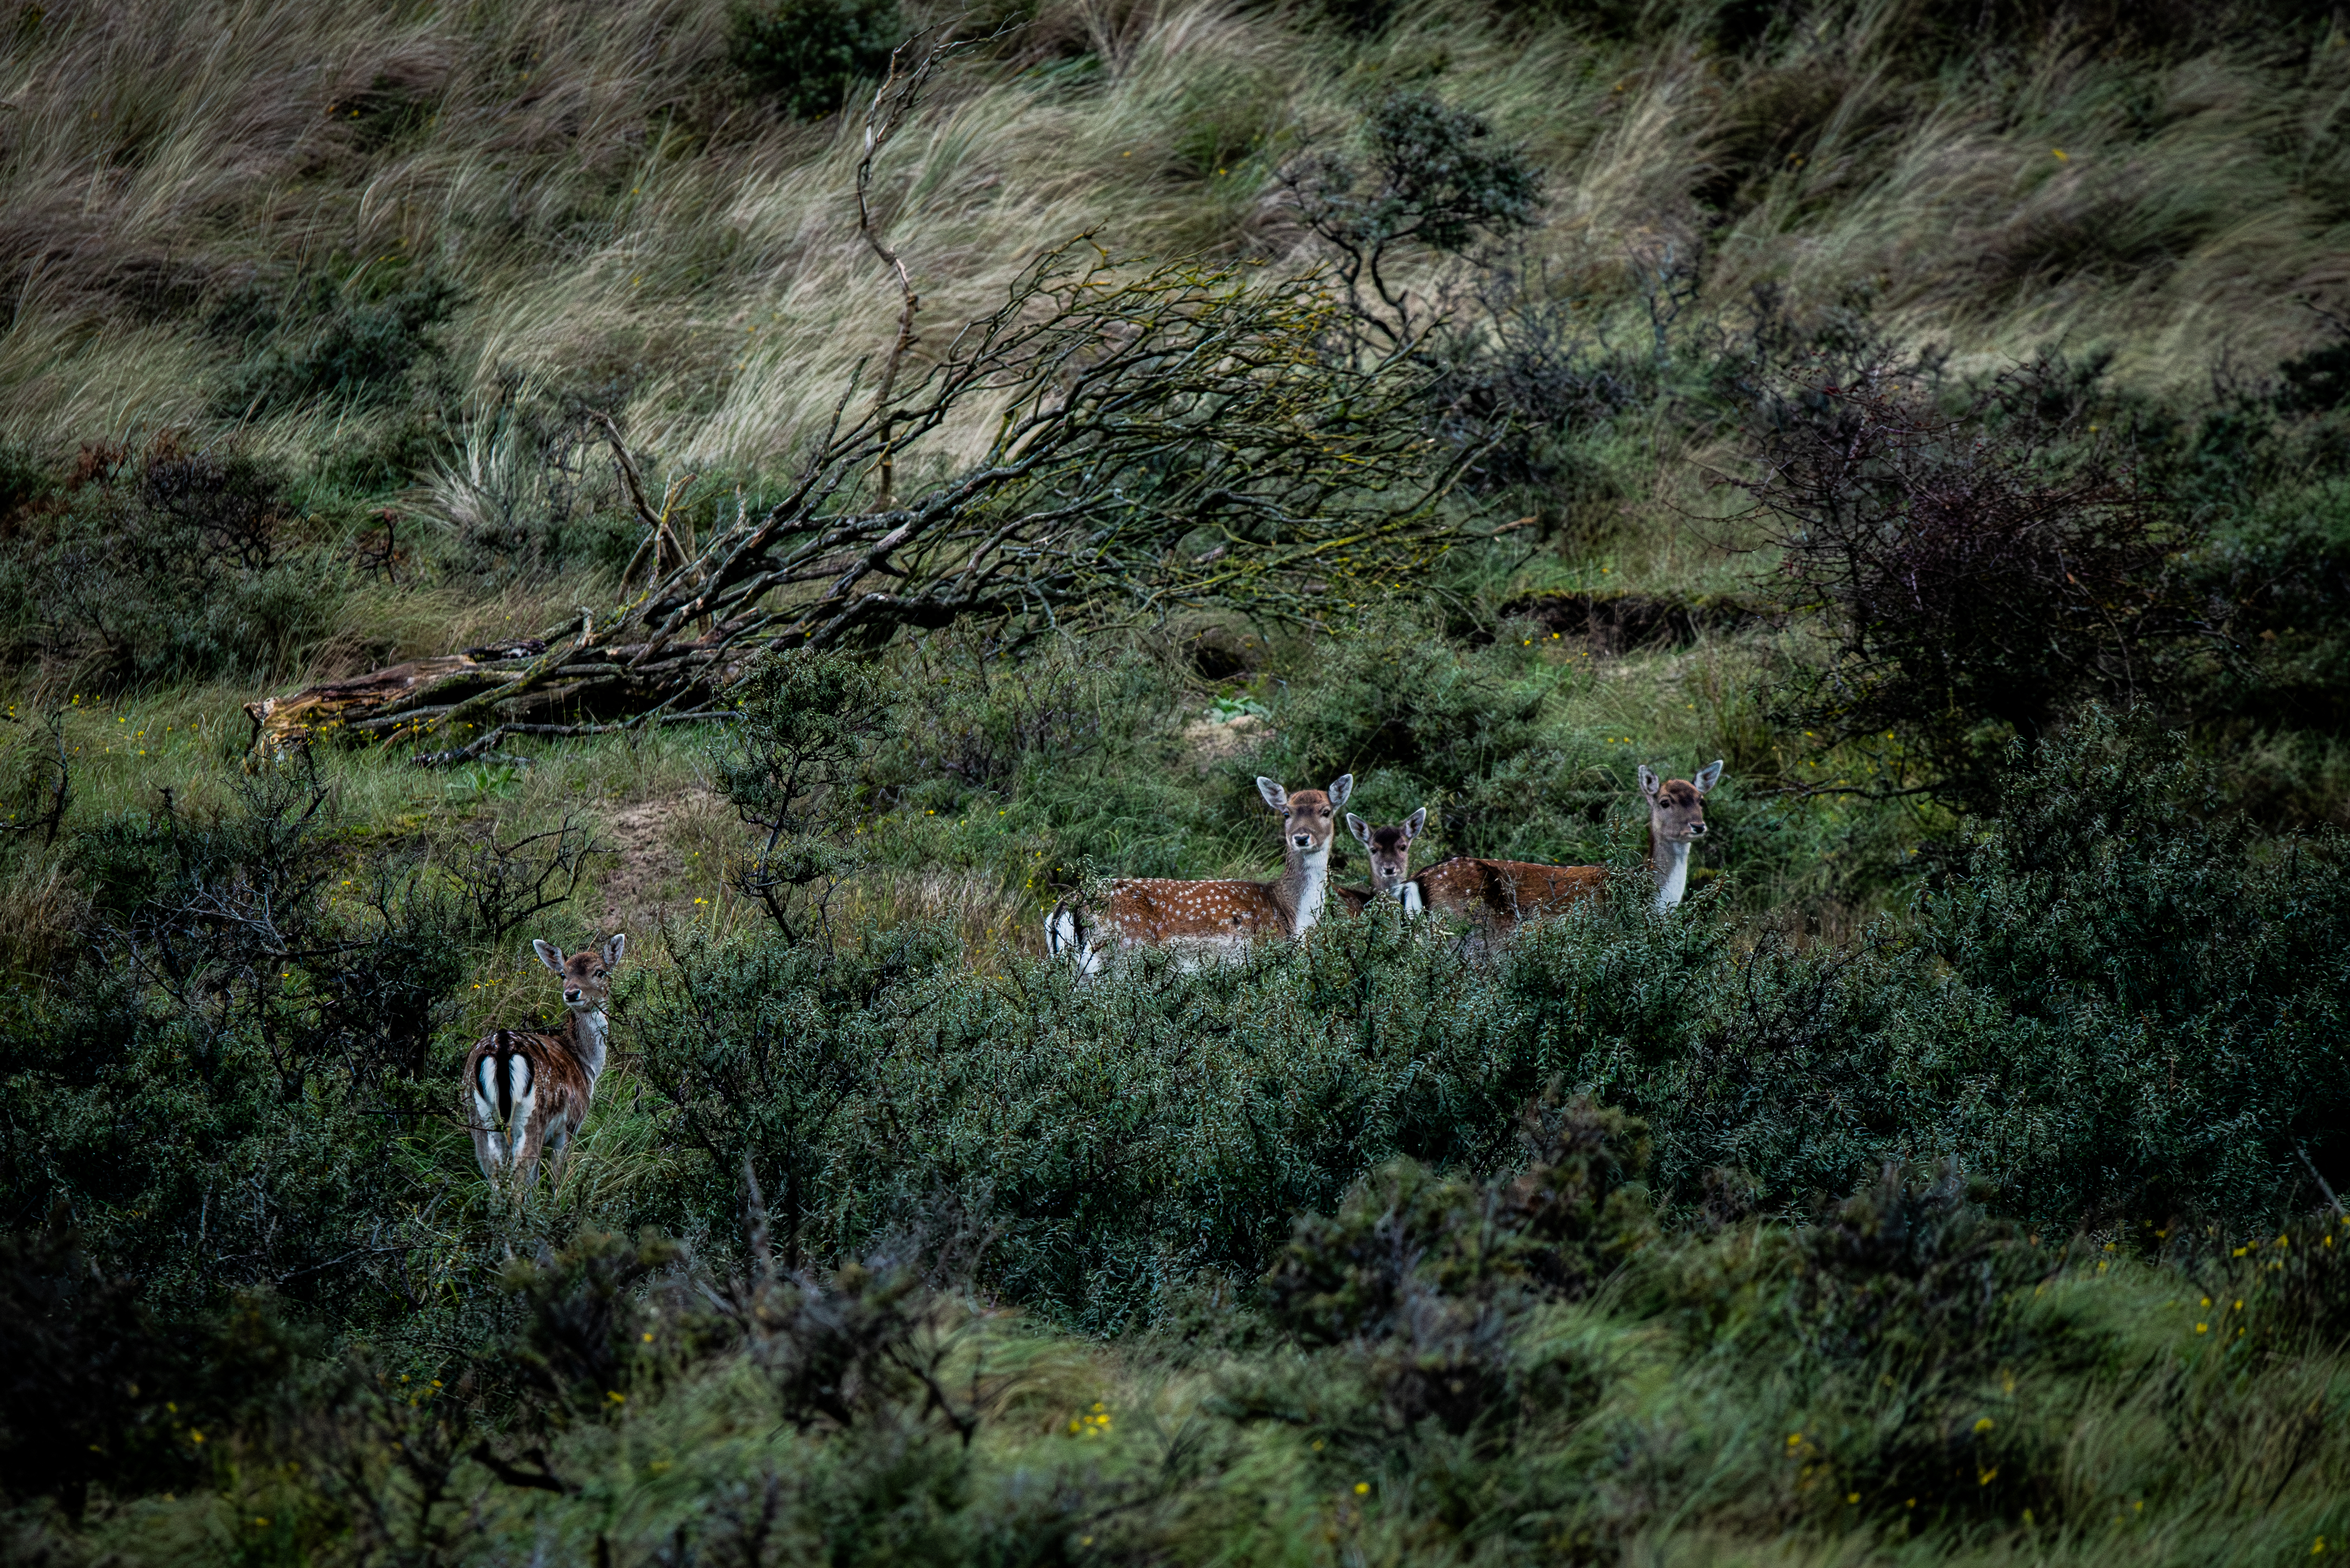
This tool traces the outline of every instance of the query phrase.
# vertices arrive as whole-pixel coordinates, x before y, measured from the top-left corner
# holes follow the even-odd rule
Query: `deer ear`
[[[1718,759],[1711,764],[1698,773],[1691,782],[1700,794],[1710,792],[1719,782],[1724,765],[1722,760]]]
[[[608,970],[619,963],[625,950],[626,938],[624,933],[614,933],[605,946],[604,965]]]
[[[1267,777],[1258,776],[1255,781],[1261,794],[1270,807],[1278,812],[1286,808],[1286,794],[1283,785]]]
[[[1419,836],[1425,828],[1427,816],[1426,808],[1423,806],[1415,810],[1403,825],[1405,839],[1409,841]]]
[[[565,974],[565,956],[561,950],[541,940],[535,940],[532,945],[539,960],[550,970],[558,975]]]
[[[1353,783],[1351,773],[1342,775],[1328,786],[1327,794],[1334,808],[1344,805],[1350,795]]]
[[[1367,847],[1370,847],[1369,825],[1356,814],[1348,813],[1345,816],[1345,822],[1350,833]]]
[[[1657,798],[1659,784],[1659,779],[1645,763],[1638,767],[1638,780],[1642,793],[1652,802]]]

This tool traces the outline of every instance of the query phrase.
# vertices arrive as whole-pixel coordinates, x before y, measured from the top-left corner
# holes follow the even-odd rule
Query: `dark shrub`
[[[885,725],[892,700],[873,666],[845,653],[795,649],[766,655],[738,685],[741,717],[720,750],[718,784],[756,835],[756,847],[732,870],[737,887],[759,901],[785,934],[804,939],[822,928],[831,890],[856,862],[841,840],[853,819],[849,792],[858,761]]]
[[[2008,1021],[1970,1041],[1949,1040],[1939,1070],[1979,1077],[1980,1091],[1951,1101],[1965,1146],[1993,1154],[1976,1168],[2002,1171],[2004,1206],[2056,1221],[2118,1212],[2163,1220],[2174,1212],[2273,1213],[2305,1179],[2297,1145],[2339,1173],[2350,1097],[2350,1061],[2341,1052],[2342,1001],[2350,969],[2339,935],[2350,922],[2350,879],[2333,839],[2262,845],[2241,819],[2221,814],[2210,769],[2186,757],[2183,741],[2143,716],[2117,722],[2093,712],[2072,735],[2015,757],[2000,795],[2000,815],[1966,867],[1929,906],[1926,938],[1976,999],[1996,998]]]
[[[187,1348],[161,1331],[143,1304],[137,1281],[100,1273],[79,1251],[61,1204],[44,1230],[0,1232],[0,1485],[13,1500],[53,1496],[77,1519],[92,1482],[131,1487],[152,1486],[194,1472],[199,1450],[189,1443],[184,1427],[164,1409],[166,1398],[187,1392]]]
[[[234,450],[196,452],[166,436],[136,460],[109,467],[68,492],[63,509],[18,538],[10,565],[24,585],[29,632],[46,658],[99,683],[118,685],[237,673],[265,675],[290,669],[305,646],[328,629],[343,570],[295,549],[298,515],[280,471]]]
[[[1780,599],[1788,612],[1824,617],[1825,659],[1795,673],[1779,695],[1783,719],[1845,740],[1901,732],[1934,763],[1942,790],[1960,803],[1986,804],[2004,738],[2041,736],[2085,700],[2130,702],[2164,691],[2167,667],[2210,628],[2171,566],[2193,536],[2143,493],[2119,456],[2069,431],[2079,400],[2048,395],[2072,387],[2063,366],[2043,366],[2005,376],[1957,418],[1933,409],[1918,366],[1883,358],[1838,380],[1805,376],[1785,389],[1750,424],[1757,477],[1743,483],[1780,551]]]
[[[1541,200],[1542,176],[1520,149],[1489,141],[1490,126],[1475,114],[1451,108],[1430,94],[1409,90],[1394,92],[1378,105],[1361,130],[1365,164],[1343,153],[1314,154],[1282,173],[1308,226],[1333,250],[1350,305],[1361,326],[1390,348],[1411,341],[1429,325],[1388,275],[1397,260],[1390,253],[1417,246],[1451,255],[1465,253],[1479,237],[1503,238],[1535,223]]]
[[[438,351],[433,334],[455,310],[460,292],[447,278],[429,274],[371,287],[348,286],[321,275],[282,294],[249,291],[215,310],[215,331],[267,344],[233,368],[215,402],[224,418],[264,416],[322,400],[363,405],[381,404],[402,394],[413,369]]]
[[[735,5],[728,14],[728,54],[754,95],[771,100],[789,118],[812,120],[837,111],[857,83],[880,76],[908,30],[896,0],[748,0]]]
[[[1653,1237],[1642,1193],[1619,1185],[1645,1165],[1647,1150],[1638,1122],[1583,1102],[1530,1109],[1524,1121],[1532,1161],[1523,1175],[1482,1184],[1436,1176],[1411,1160],[1392,1162],[1350,1190],[1334,1217],[1305,1216],[1263,1284],[1268,1316],[1338,1373],[1336,1387],[1275,1379],[1238,1392],[1243,1407],[1261,1416],[1307,1410],[1312,1423],[1368,1443],[1387,1441],[1429,1422],[1456,1437],[1478,1431],[1497,1441],[1496,1425],[1536,1406],[1555,1417],[1586,1394],[1580,1371],[1513,1332],[1529,1305],[1545,1294],[1583,1295],[1597,1277]]]
[[[2032,1311],[2032,1286],[2054,1274],[2064,1260],[2061,1247],[2039,1247],[2016,1226],[1988,1219],[1951,1166],[1931,1173],[1888,1165],[1875,1181],[1794,1235],[1800,1260],[1788,1295],[1790,1324],[1804,1351],[1823,1429],[1815,1440],[1841,1487],[1857,1493],[1871,1511],[1906,1513],[1914,1505],[1941,1511],[2011,1517],[2028,1505],[2047,1513],[2055,1494],[2045,1479],[2051,1459],[2028,1397],[2017,1401],[2013,1367],[2060,1370],[2047,1354],[2067,1326]],[[2095,1352],[2095,1335],[2072,1334],[2074,1354]]]
[[[559,1249],[544,1245],[535,1258],[511,1260],[500,1281],[523,1306],[523,1328],[504,1349],[504,1371],[526,1386],[533,1408],[556,1420],[611,1416],[650,1386],[647,1375],[671,1356],[670,1347],[658,1345],[658,1313],[640,1288],[681,1258],[677,1245],[649,1228],[633,1242],[613,1234],[583,1228]]]
[[[92,1485],[123,1495],[198,1481],[210,1470],[206,1443],[224,1444],[242,1422],[272,1410],[296,1368],[300,1347],[261,1303],[246,1301],[214,1317],[172,1321],[155,1311],[139,1280],[104,1271],[82,1251],[61,1203],[44,1227],[0,1232],[0,1496],[18,1502],[48,1496],[78,1520]]]
[[[466,964],[462,909],[417,880],[386,872],[347,888],[330,800],[295,775],[275,772],[237,783],[232,808],[204,818],[174,807],[104,821],[77,839],[71,856],[94,905],[81,963],[42,999],[15,993],[0,1021],[0,1077],[15,1112],[0,1126],[0,1189],[15,1224],[65,1200],[84,1215],[89,1251],[182,1314],[211,1306],[240,1288],[271,1288],[296,1303],[366,1318],[410,1307],[398,1231],[430,1174],[411,1154],[417,1136],[443,1124],[456,1043],[442,1040]]]

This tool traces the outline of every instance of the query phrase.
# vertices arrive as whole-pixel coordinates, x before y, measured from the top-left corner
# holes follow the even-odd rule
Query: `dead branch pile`
[[[588,609],[529,643],[475,650],[251,706],[257,746],[280,748],[319,733],[427,747],[420,762],[470,760],[513,735],[567,736],[727,715],[729,686],[766,649],[879,647],[899,630],[973,618],[1003,623],[1014,637],[1214,606],[1302,621],[1396,590],[1451,539],[1436,506],[1459,463],[1428,439],[1419,412],[1420,372],[1399,361],[1344,363],[1327,354],[1344,304],[1315,275],[1267,286],[1239,266],[1121,267],[1085,241],[1043,254],[1017,277],[1001,308],[965,326],[932,361],[852,421],[853,382],[780,503],[719,525],[687,554],[659,538],[655,580],[601,625]],[[664,532],[613,429],[623,480],[656,536]]]

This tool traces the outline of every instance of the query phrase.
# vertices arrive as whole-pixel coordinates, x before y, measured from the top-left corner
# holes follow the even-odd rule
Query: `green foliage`
[[[2211,771],[2184,756],[2181,742],[2142,717],[2120,722],[2092,713],[2074,735],[2043,748],[2008,781],[1998,823],[1979,844],[1967,874],[1932,901],[1928,931],[1956,979],[1979,995],[1998,995],[2010,1014],[1997,1054],[1980,1058],[1991,1096],[1965,1117],[1988,1135],[1996,1103],[2032,1085],[2047,1107],[1999,1137],[2029,1139],[2035,1157],[2014,1168],[2004,1201],[2034,1215],[2206,1210],[2241,1213],[2227,1196],[2290,1186],[2302,1144],[2341,1162],[2338,1106],[2350,1093],[2350,1070],[2337,1042],[2345,958],[2334,935],[2350,916],[2350,877],[2333,839],[2260,846],[2242,821],[2217,812]]]
[[[766,655],[736,686],[740,716],[720,753],[718,785],[760,837],[756,847],[733,870],[736,886],[761,903],[780,930],[796,940],[823,925],[829,892],[856,861],[839,841],[853,819],[847,792],[857,763],[886,723],[892,697],[869,664],[844,652],[799,649]]]
[[[450,1062],[441,1036],[467,963],[465,907],[425,879],[384,869],[346,889],[331,798],[291,772],[237,781],[232,808],[207,819],[174,807],[108,820],[82,833],[71,853],[92,902],[81,953],[47,994],[16,993],[0,1027],[0,1068],[16,1111],[0,1129],[0,1165],[15,1223],[61,1200],[74,1205],[93,1253],[185,1313],[245,1288],[273,1289],[316,1307],[366,1316],[382,1284],[354,1259],[396,1269],[401,1248],[377,1249],[368,1239],[418,1199],[425,1175],[409,1151],[445,1103]]]
[[[240,1301],[225,1312],[200,1314],[160,1310],[136,1276],[103,1270],[81,1250],[62,1201],[41,1227],[0,1231],[0,1499],[20,1503],[52,1498],[78,1521],[93,1486],[120,1496],[202,1484],[207,1477],[203,1430],[232,1430],[283,1414],[276,1398],[302,1357],[317,1353],[316,1342],[290,1333],[257,1300]]]
[[[215,400],[224,417],[246,418],[325,402],[366,407],[391,401],[402,395],[416,367],[439,352],[435,335],[459,304],[460,291],[451,278],[430,272],[392,275],[383,284],[316,276],[282,293],[259,288],[240,293],[215,308],[211,324],[216,333],[259,346],[231,369]]]
[[[1397,247],[1420,246],[1447,255],[1464,253],[1481,236],[1503,239],[1536,223],[1543,179],[1519,148],[1487,144],[1489,123],[1424,92],[1402,90],[1389,94],[1373,111],[1361,130],[1368,164],[1362,168],[1344,153],[1314,154],[1283,172],[1307,223],[1337,254],[1337,269],[1357,319],[1393,347],[1416,336],[1412,308],[1391,277]]]
[[[653,1230],[644,1230],[634,1242],[610,1233],[582,1228],[558,1250],[543,1246],[536,1258],[509,1260],[499,1282],[520,1300],[523,1327],[508,1345],[502,1372],[524,1384],[536,1414],[556,1421],[611,1416],[629,1400],[651,1389],[653,1371],[671,1355],[654,1326],[660,1319],[642,1298],[641,1285],[680,1260],[677,1245]]]
[[[1540,1402],[1555,1412],[1580,1395],[1572,1362],[1523,1355],[1526,1345],[1512,1332],[1533,1302],[1546,1294],[1581,1297],[1602,1274],[1654,1237],[1641,1190],[1624,1184],[1640,1175],[1648,1152],[1638,1122],[1580,1101],[1528,1113],[1529,1164],[1522,1175],[1479,1188],[1458,1178],[1441,1179],[1408,1159],[1385,1166],[1350,1191],[1334,1218],[1305,1217],[1263,1283],[1269,1319],[1307,1346],[1330,1347],[1371,1408],[1345,1415],[1328,1407],[1316,1413],[1317,1425],[1356,1428],[1355,1440],[1375,1442],[1430,1422],[1455,1437],[1487,1427],[1513,1404]],[[1285,1403],[1278,1382],[1243,1397],[1263,1415]]]
[[[644,1044],[644,1075],[673,1106],[675,1137],[701,1158],[697,1173],[678,1193],[692,1223],[706,1233],[727,1235],[744,1199],[743,1173],[769,1185],[780,1211],[785,1267],[852,1250],[870,1235],[856,1229],[857,1210],[881,1196],[879,1185],[857,1179],[843,1159],[854,1128],[868,1123],[874,1088],[906,1030],[921,1023],[929,992],[954,968],[956,955],[932,933],[908,931],[836,956],[782,936],[721,947],[697,937],[678,951],[675,973],[645,981],[629,1003]]]
[[[1934,409],[1923,368],[1901,358],[1851,369],[1809,369],[1755,417],[1750,431],[1757,478],[1744,484],[1780,556],[1775,593],[1783,611],[1818,617],[1821,657],[1794,670],[1774,702],[1784,721],[1848,740],[1898,733],[1929,758],[1946,797],[1980,805],[1988,798],[1999,745],[2010,735],[2041,736],[2085,701],[2138,702],[2176,683],[2178,668],[2212,628],[2203,607],[2179,589],[2171,563],[2196,535],[2139,487],[2132,471],[2081,431],[2083,375],[2067,364],[2042,364],[2000,378],[1954,419]]]
[[[1829,1442],[1825,1456],[1840,1484],[1858,1490],[1873,1512],[1916,1506],[1974,1515],[2012,1516],[2034,1502],[2045,1509],[2051,1494],[2041,1480],[2054,1455],[2037,1448],[2031,1423],[1983,1416],[1983,1396],[2005,1369],[2097,1354],[2095,1335],[2033,1312],[2030,1287],[2052,1274],[2062,1260],[2028,1241],[2018,1227],[1988,1219],[1950,1167],[1930,1174],[1891,1167],[1797,1237],[1800,1263],[1788,1288],[1789,1324],[1817,1381],[1816,1405],[1850,1408],[1849,1442]]]
[[[63,505],[8,543],[5,567],[22,590],[6,617],[18,657],[38,654],[92,683],[117,686],[234,674],[270,675],[286,670],[331,624],[345,573],[304,547],[286,477],[276,467],[236,450],[194,452],[166,437],[135,459],[117,451],[99,453],[66,493]]]
[[[1607,857],[1608,841],[1594,828],[1617,793],[1541,722],[1561,682],[1556,670],[1520,660],[1520,638],[1507,634],[1483,649],[1460,649],[1429,624],[1398,617],[1364,636],[1336,642],[1290,684],[1275,706],[1276,738],[1248,767],[1288,779],[1326,779],[1347,772],[1357,776],[1357,809],[1387,823],[1428,804],[1446,852],[1588,861]]]
[[[2262,1216],[2288,1205],[2305,1180],[2296,1147],[2338,1163],[2333,1129],[2349,1089],[2335,1043],[2343,871],[2330,851],[2277,864],[2224,829],[2182,834],[2184,777],[2160,739],[2105,729],[2047,749],[2018,780],[2010,816],[1937,895],[1915,934],[1884,931],[1854,947],[1745,944],[1718,905],[1653,919],[1641,877],[1624,877],[1607,903],[1525,930],[1493,967],[1464,966],[1451,943],[1381,918],[1327,923],[1300,950],[1267,946],[1226,972],[1187,976],[1144,954],[1090,986],[1021,963],[1001,983],[972,977],[939,939],[875,938],[830,958],[780,943],[686,949],[678,972],[633,1003],[653,1080],[679,1108],[681,1137],[707,1158],[687,1222],[718,1235],[729,1229],[746,1153],[779,1199],[787,1256],[841,1257],[923,1217],[994,1235],[984,1274],[1034,1308],[1101,1326],[1158,1316],[1201,1270],[1246,1277],[1263,1267],[1293,1211],[1328,1204],[1360,1170],[1399,1156],[1471,1173],[1495,1168],[1513,1115],[1555,1079],[1644,1119],[1655,1145],[1648,1179],[1670,1205],[1705,1206],[1726,1168],[1764,1206],[1793,1208],[1895,1160],[1963,1158],[2008,1212],[2069,1228],[2082,1217]]]
[[[0,443],[0,532],[14,528],[21,512],[50,494],[56,487],[54,477],[34,452],[15,442]]]
[[[754,94],[775,103],[785,115],[796,119],[816,119],[835,112],[858,83],[882,75],[908,30],[897,0],[739,0],[728,11],[727,55]]]

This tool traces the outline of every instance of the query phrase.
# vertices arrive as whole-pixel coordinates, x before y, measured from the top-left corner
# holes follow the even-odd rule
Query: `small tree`
[[[756,849],[732,867],[734,886],[759,901],[786,937],[799,940],[822,927],[832,890],[856,862],[840,839],[847,822],[846,794],[853,767],[886,720],[889,702],[876,670],[841,652],[796,649],[766,657],[742,681],[741,722],[723,743],[719,783],[745,822],[763,836]]]
[[[1936,791],[1963,805],[1992,802],[1998,760],[2008,737],[2036,737],[2088,699],[2126,706],[2158,691],[2186,644],[2213,629],[2176,580],[2172,562],[2192,538],[2146,495],[2116,453],[2074,429],[2078,411],[2067,404],[2047,418],[2040,384],[2055,372],[2040,366],[2003,376],[1954,418],[1934,410],[1917,368],[1882,355],[1838,379],[1796,377],[1763,403],[1749,428],[1755,474],[1740,484],[1754,500],[1768,544],[1782,552],[1776,576],[1781,610],[1816,620],[1827,644],[1824,659],[1795,670],[1777,691],[1775,718],[1838,739],[1901,732],[1933,763]]]
[[[1489,142],[1490,126],[1477,115],[1450,108],[1430,94],[1399,90],[1377,108],[1363,130],[1368,162],[1361,167],[1342,153],[1315,154],[1282,172],[1308,226],[1334,249],[1352,314],[1391,349],[1409,346],[1427,327],[1426,311],[1416,315],[1409,292],[1388,276],[1397,251],[1411,245],[1454,256],[1465,253],[1480,235],[1499,240],[1534,224],[1541,199],[1541,175],[1517,147]]]

